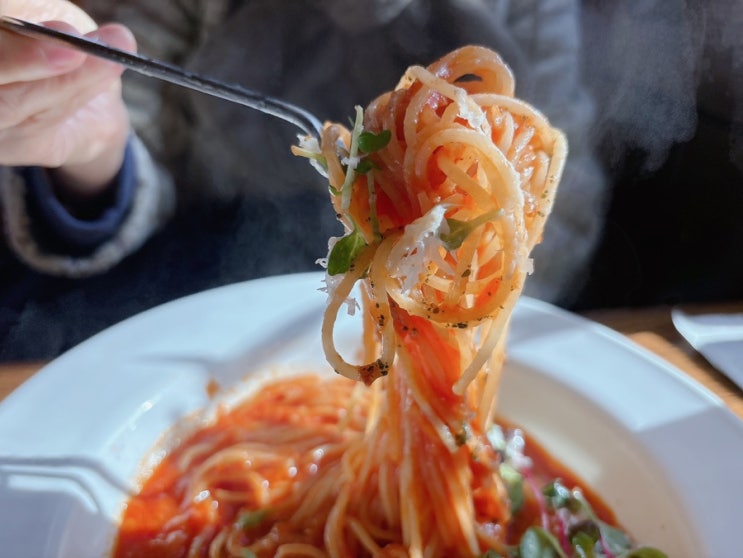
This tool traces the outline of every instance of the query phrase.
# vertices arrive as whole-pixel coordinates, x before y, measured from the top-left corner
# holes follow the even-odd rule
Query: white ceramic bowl
[[[209,412],[208,384],[213,379],[226,388],[223,397],[240,397],[244,376],[269,371],[328,370],[320,349],[319,324],[325,301],[320,272],[264,279],[212,290],[161,306],[109,329],[56,359],[0,404],[0,548],[3,556],[18,558],[98,558],[109,553],[127,492],[135,489],[145,470],[162,456],[163,437],[183,418]],[[736,525],[743,513],[743,425],[718,399],[663,362],[601,326],[526,297],[520,301],[513,320],[499,405],[500,413],[521,425],[600,494],[635,538],[663,549],[673,558],[731,558],[740,555]],[[344,316],[338,343],[348,348],[354,344],[359,329]]]

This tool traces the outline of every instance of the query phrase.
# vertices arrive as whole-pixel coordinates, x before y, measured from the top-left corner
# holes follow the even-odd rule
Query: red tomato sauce
[[[210,509],[206,501],[189,503],[186,521],[182,504],[187,499],[184,473],[177,464],[184,454],[205,442],[210,445],[210,452],[229,447],[244,440],[253,430],[269,424],[284,424],[306,429],[308,436],[324,425],[329,432],[337,428],[332,415],[319,415],[297,407],[296,400],[275,386],[271,386],[249,401],[219,415],[213,424],[197,431],[176,448],[156,467],[139,492],[127,502],[112,554],[112,558],[178,558],[187,556],[189,547],[196,537],[214,538],[221,527],[237,521],[241,508],[251,502],[220,502],[218,510]],[[525,453],[533,462],[532,477],[540,487],[557,477],[569,488],[580,487],[599,518],[613,525],[617,524],[613,514],[600,498],[575,475],[525,433]],[[298,482],[324,465],[318,456],[297,454],[291,457],[294,464],[290,473],[285,466],[260,471],[270,484]],[[527,527],[540,524],[540,512],[535,498],[527,492],[523,507],[508,526],[507,539],[509,545],[517,542]],[[314,523],[305,526],[300,535],[303,541],[320,545],[323,535],[322,519],[318,518]],[[241,489],[227,465],[218,471],[220,478],[227,479],[218,488]],[[246,528],[246,537],[272,527],[257,524]],[[208,453],[192,462],[197,466],[210,457]],[[173,518],[180,515],[181,520],[175,523]]]

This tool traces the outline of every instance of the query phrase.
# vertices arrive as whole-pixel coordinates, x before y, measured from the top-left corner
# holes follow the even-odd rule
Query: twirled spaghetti
[[[306,138],[294,152],[311,158],[328,176],[334,206],[348,233],[334,241],[326,262],[329,301],[321,330],[328,362],[345,378],[298,377],[268,385],[236,411],[224,415],[169,456],[126,511],[116,558],[158,556],[245,557],[441,557],[516,556],[513,545],[534,521],[546,532],[567,517],[546,509],[539,491],[525,488],[528,513],[515,516],[517,495],[505,464],[527,478],[523,455],[506,462],[509,451],[493,438],[494,407],[509,319],[530,268],[529,253],[539,240],[552,205],[566,154],[566,140],[536,110],[513,97],[515,81],[496,53],[480,47],[464,47],[425,68],[410,67],[395,90],[379,97],[364,111],[358,110],[352,131],[334,123],[326,125],[320,143]],[[334,346],[335,318],[358,285],[365,318],[363,364],[350,363]]]
[[[478,385],[484,404],[493,399],[499,362],[508,319],[530,269],[529,254],[541,235],[553,202],[567,152],[566,138],[532,107],[514,98],[514,81],[509,70],[496,54],[482,47],[466,47],[449,54],[428,68],[410,67],[395,90],[376,99],[363,114],[363,133],[377,135],[389,130],[389,143],[362,158],[359,149],[362,127],[358,121],[353,133],[336,124],[325,127],[320,149],[335,195],[334,208],[362,247],[347,271],[330,281],[331,297],[322,331],[329,363],[342,375],[368,383],[385,374],[394,361],[401,327],[410,316],[424,320],[432,334],[431,346],[455,345],[462,358],[453,371],[455,393],[461,395],[477,376],[492,378],[487,390]],[[348,364],[334,348],[332,332],[334,319],[353,286],[363,277],[382,346],[380,357],[363,366]],[[482,406],[484,418],[490,413],[488,404]],[[357,172],[362,164],[371,169],[364,173]]]
[[[365,491],[365,498],[376,498],[389,491],[398,495],[402,505],[382,521],[396,527],[408,556],[476,556],[485,549],[501,549],[504,539],[494,534],[509,521],[508,497],[498,474],[498,458],[485,437],[492,419],[508,321],[530,268],[529,254],[540,238],[553,202],[567,152],[565,137],[532,107],[514,98],[514,81],[508,68],[493,51],[472,45],[453,52],[426,68],[410,67],[394,91],[379,96],[363,113],[359,110],[352,132],[338,125],[326,125],[320,144],[321,161],[326,166],[335,208],[349,234],[334,245],[327,263],[329,272],[341,271],[327,281],[330,299],[323,324],[324,349],[329,362],[340,374],[368,384],[393,371],[377,391],[378,409],[358,449],[366,467],[352,472],[358,480],[393,463],[399,468],[391,486]],[[333,346],[335,317],[354,286],[361,281],[369,331],[380,341],[381,349],[361,365],[348,363]],[[346,515],[355,516],[349,494]],[[382,447],[384,452],[365,450]]]

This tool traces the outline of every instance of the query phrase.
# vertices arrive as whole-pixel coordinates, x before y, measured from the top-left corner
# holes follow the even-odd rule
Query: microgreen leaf
[[[473,230],[487,222],[495,220],[503,215],[503,210],[493,210],[493,211],[483,214],[469,221],[463,221],[451,218],[446,219],[449,229],[449,233],[441,234],[440,237],[448,251],[457,250],[462,244],[466,238]]]
[[[258,526],[266,519],[268,510],[262,509],[260,510],[250,510],[244,511],[238,516],[237,523],[239,529],[246,529]]]
[[[596,539],[585,532],[577,532],[571,539],[571,543],[575,551],[577,558],[596,558],[596,554],[595,549]]]
[[[378,165],[373,161],[368,158],[363,158],[358,163],[355,170],[357,174],[365,174],[374,169],[379,169],[379,165]]]
[[[522,507],[524,503],[523,480],[523,476],[513,467],[507,463],[502,463],[499,467],[500,476],[505,483],[510,503],[512,514],[516,514]]]
[[[550,508],[555,510],[557,509],[569,507],[573,499],[572,495],[569,489],[563,485],[559,479],[556,479],[543,487],[542,492],[545,497],[546,501]]]
[[[490,549],[485,552],[481,554],[480,554],[478,558],[503,558],[503,556],[499,553],[492,549]]]
[[[578,535],[590,537],[595,542],[600,540],[601,534],[599,527],[593,519],[586,519],[578,521],[574,519],[574,523],[570,526],[569,533],[569,538],[572,538]]]
[[[632,543],[628,536],[622,531],[609,525],[603,521],[597,520],[596,523],[600,532],[603,541],[609,551],[616,555],[626,551],[632,547]]]
[[[632,542],[626,533],[621,530],[614,527],[599,519],[592,507],[580,491],[574,491],[571,493],[573,501],[577,503],[584,514],[595,524],[599,531],[602,542],[612,554],[617,555],[632,549]]]
[[[659,550],[651,547],[641,547],[636,549],[620,555],[616,558],[667,558],[667,555]]]
[[[391,134],[390,130],[383,130],[377,134],[369,131],[365,131],[360,134],[358,140],[359,150],[364,153],[370,153],[378,151],[386,146],[389,142],[391,138]]]
[[[328,256],[327,271],[330,276],[347,272],[360,252],[367,246],[362,234],[357,230],[354,231],[345,236],[335,243]]]
[[[552,534],[540,527],[530,527],[523,535],[519,544],[520,558],[567,558],[557,540]]]

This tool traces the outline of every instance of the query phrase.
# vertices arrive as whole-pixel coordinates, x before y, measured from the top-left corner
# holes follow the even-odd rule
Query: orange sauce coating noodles
[[[541,235],[553,201],[567,150],[564,136],[533,108],[514,98],[514,78],[496,53],[480,47],[463,47],[427,67],[410,67],[394,91],[381,95],[364,111],[358,108],[353,131],[329,122],[319,141],[294,151],[325,166],[334,206],[348,233],[336,242],[359,249],[330,250],[326,280],[328,299],[322,326],[323,350],[332,369],[357,383],[340,380],[323,384],[297,380],[267,387],[251,403],[218,421],[217,426],[173,453],[126,510],[117,556],[301,557],[477,557],[489,549],[505,554],[521,521],[514,518],[506,483],[500,473],[503,458],[489,440],[510,317],[530,268],[529,254]],[[364,352],[360,364],[348,361],[335,348],[334,331],[337,315],[357,285],[364,316]],[[381,142],[376,149],[362,150],[362,139]],[[150,550],[129,550],[133,538]]]
[[[250,556],[239,552],[250,543],[260,540],[260,548],[253,553],[259,557],[275,556],[280,543],[290,549],[284,556],[306,556],[311,554],[291,553],[291,544],[301,549],[306,543],[324,551],[324,529],[334,501],[339,497],[343,453],[362,437],[368,409],[353,383],[344,379],[304,376],[270,383],[233,409],[222,411],[213,423],[195,432],[169,454],[152,473],[138,494],[128,502],[121,524],[113,558],[143,558],[208,557],[210,544],[219,551],[215,556]],[[532,474],[539,484],[558,477],[568,486],[580,486],[599,514],[605,521],[614,522],[609,509],[570,472],[527,436],[526,455],[533,460]],[[509,526],[505,537],[508,542],[517,541],[526,528],[539,523],[539,513],[535,501],[527,495],[526,504]],[[362,548],[351,547],[349,556],[369,556]],[[447,505],[446,501],[436,502],[414,502],[416,506]],[[363,488],[359,487],[358,499],[367,500]],[[394,474],[378,468],[372,475]],[[420,478],[419,483],[436,482],[434,478]],[[420,460],[424,461],[426,447],[420,447]],[[398,556],[391,547],[386,555]]]

